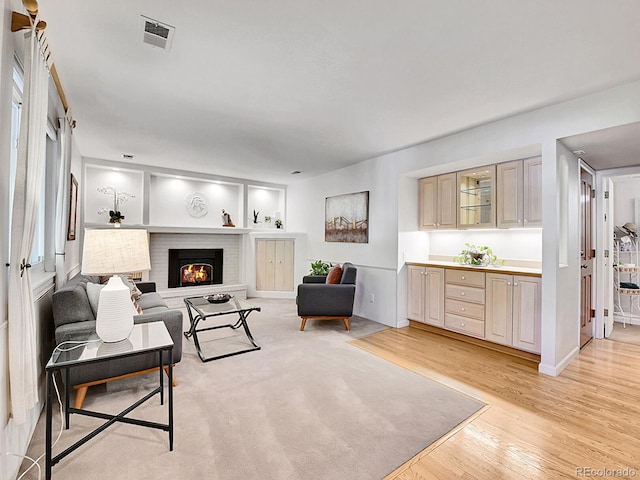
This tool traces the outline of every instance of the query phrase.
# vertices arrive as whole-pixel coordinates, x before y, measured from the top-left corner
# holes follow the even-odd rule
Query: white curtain
[[[59,138],[59,154],[56,209],[55,254],[56,289],[60,288],[66,283],[67,275],[65,261],[65,256],[69,216],[70,190],[71,139],[72,129],[67,118],[60,118],[59,121],[60,126],[58,138]]]
[[[41,45],[34,28],[25,36],[24,85],[11,229],[11,247],[8,289],[9,377],[11,397],[11,412],[16,424],[24,423],[28,411],[38,403],[38,379],[40,367],[36,349],[37,339],[30,270],[27,266],[32,248],[37,214],[40,201],[40,189],[46,152],[46,132],[48,89],[48,71],[46,63],[46,48]],[[38,22],[37,17],[33,24]]]

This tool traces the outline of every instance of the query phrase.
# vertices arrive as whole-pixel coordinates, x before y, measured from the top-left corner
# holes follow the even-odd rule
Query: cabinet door
[[[419,230],[431,230],[436,228],[438,203],[438,177],[429,177],[420,179],[419,184]]]
[[[281,240],[275,240],[275,247],[274,290],[279,291],[293,291],[293,276],[294,241],[291,239],[283,239]]]
[[[274,289],[275,273],[275,266],[274,262],[275,256],[275,242],[272,240],[260,239],[256,239],[256,290],[264,290],[269,291]]]
[[[458,228],[488,228],[496,226],[496,212],[495,208],[496,192],[495,184],[496,170],[495,165],[490,165],[468,170],[457,172],[458,210]]]
[[[540,156],[523,160],[524,176],[524,227],[542,227],[542,160]]]
[[[444,269],[440,268],[426,268],[425,296],[424,317],[424,323],[440,327],[444,327]]]
[[[457,224],[457,200],[456,177],[456,172],[448,174],[437,176],[438,183],[437,222],[437,228],[455,229]]]
[[[538,277],[514,276],[513,281],[514,288],[513,293],[513,338],[512,345],[517,348],[539,354],[541,343],[541,279]]]
[[[409,265],[408,270],[408,319],[425,323],[424,322],[425,314],[425,306],[424,308],[425,298],[424,294],[425,286],[425,267]]]
[[[497,223],[498,228],[506,228],[521,227],[523,224],[523,208],[524,202],[523,193],[523,162],[520,160],[497,165],[497,183],[496,187]]]
[[[486,321],[485,338],[493,342],[506,345],[512,345],[512,330],[513,290],[513,275],[493,274],[488,273],[486,276]]]

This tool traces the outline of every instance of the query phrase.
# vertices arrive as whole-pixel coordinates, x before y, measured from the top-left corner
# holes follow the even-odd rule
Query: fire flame
[[[183,267],[182,276],[183,282],[188,283],[196,283],[206,281],[208,277],[207,272],[204,266],[196,266],[190,263],[190,265]]]

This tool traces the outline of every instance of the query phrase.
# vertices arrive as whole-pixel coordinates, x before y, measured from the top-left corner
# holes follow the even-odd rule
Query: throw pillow
[[[101,291],[106,285],[104,284],[98,284],[87,282],[86,287],[87,296],[94,316],[95,318],[97,314],[99,299]]]
[[[339,263],[338,265],[333,266],[329,272],[327,276],[326,283],[329,284],[339,284],[342,276],[342,269]]]
[[[95,284],[88,281],[86,291],[87,289],[87,295],[92,310],[95,318],[97,315],[98,307],[99,303],[99,299],[101,291],[107,284]],[[143,313],[142,307],[138,304],[137,299],[139,296],[134,298],[133,292],[131,296],[133,311],[133,315],[139,315]],[[126,277],[123,277],[123,282],[131,288],[130,284],[126,281]],[[140,291],[135,287],[139,293]]]

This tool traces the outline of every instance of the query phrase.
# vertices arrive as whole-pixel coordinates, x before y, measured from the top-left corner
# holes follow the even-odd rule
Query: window
[[[13,206],[13,198],[14,198],[20,128],[23,93],[23,70],[16,59],[13,72],[13,92],[11,122],[10,178],[9,191],[11,205],[9,212],[9,222],[12,223]],[[45,247],[47,241],[45,234],[45,206],[47,198],[53,198],[52,196],[47,197],[46,178],[48,177],[49,171],[45,171],[42,176],[42,183],[40,187],[40,202],[35,231],[34,236],[34,241],[29,262],[32,266],[32,272],[44,271]],[[50,161],[46,158],[41,160],[55,166],[55,157]],[[9,245],[12,239],[9,238]]]

